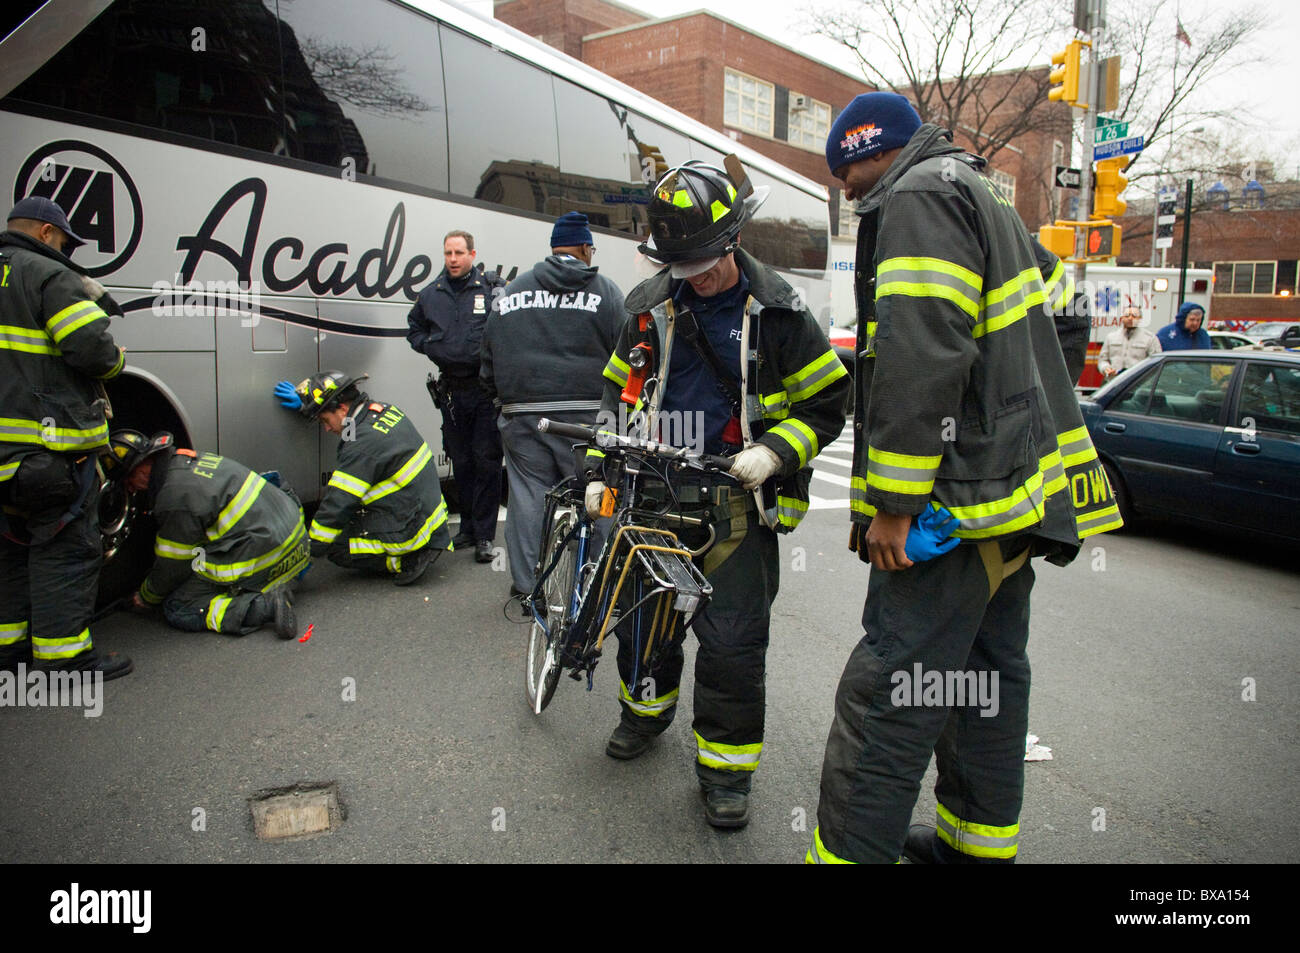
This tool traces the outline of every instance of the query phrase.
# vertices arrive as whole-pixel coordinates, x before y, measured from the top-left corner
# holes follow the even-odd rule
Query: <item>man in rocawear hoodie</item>
[[[540,542],[545,493],[557,482],[577,472],[571,439],[537,431],[537,421],[543,417],[570,423],[595,423],[603,388],[602,373],[624,320],[622,291],[590,264],[595,247],[586,215],[570,211],[556,220],[551,237],[552,254],[510,284],[497,299],[484,331],[479,376],[484,389],[501,405],[500,428],[509,483],[509,501],[505,535],[511,569],[513,595],[531,591]]]

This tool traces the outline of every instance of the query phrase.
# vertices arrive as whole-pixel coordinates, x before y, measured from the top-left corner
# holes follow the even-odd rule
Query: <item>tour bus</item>
[[[35,194],[55,199],[87,242],[73,258],[108,288],[125,312],[111,330],[127,351],[126,371],[109,385],[114,427],[174,431],[180,444],[221,452],[257,470],[278,470],[306,501],[317,499],[334,461],[335,439],[279,406],[271,394],[277,380],[299,381],[322,368],[368,373],[371,396],[400,404],[435,450],[441,451],[438,418],[424,386],[431,363],[406,343],[407,314],[419,292],[441,269],[442,236],[454,228],[473,233],[479,262],[509,278],[548,254],[552,220],[571,209],[588,214],[596,238],[595,264],[625,291],[654,270],[634,250],[647,230],[646,207],[656,174],[692,158],[718,164],[732,151],[770,196],[741,238],[746,249],[784,274],[827,325],[829,220],[826,189],[713,130],[502,23],[438,0],[413,5],[387,0],[51,0],[0,43],[0,176],[12,185],[12,200]]]

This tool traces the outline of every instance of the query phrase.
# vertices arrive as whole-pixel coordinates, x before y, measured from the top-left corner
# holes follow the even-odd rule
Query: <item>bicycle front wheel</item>
[[[535,714],[540,714],[552,698],[562,670],[561,655],[563,634],[571,621],[576,583],[576,540],[565,541],[577,521],[577,515],[572,509],[557,511],[544,541],[540,563],[544,572],[560,550],[558,561],[542,583],[540,598],[535,601],[534,610],[536,614],[529,633],[526,657],[525,687],[528,704]]]

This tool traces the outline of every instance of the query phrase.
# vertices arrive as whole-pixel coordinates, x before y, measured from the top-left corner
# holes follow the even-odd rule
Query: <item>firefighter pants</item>
[[[1029,562],[1003,579],[990,600],[990,575],[976,545],[963,544],[946,554],[897,572],[871,571],[863,618],[864,636],[851,654],[836,691],[835,714],[824,754],[817,828],[808,862],[898,862],[931,751],[937,759],[937,825],[942,861],[1014,862],[1018,838],[1030,681],[1026,650],[1034,572]]]
[[[211,631],[240,636],[246,635],[273,621],[273,609],[268,593],[278,586],[290,584],[309,564],[309,545],[305,535],[299,545],[272,570],[259,573],[230,585],[220,584],[195,574],[166,596],[162,604],[164,616],[169,624],[184,631]]]
[[[713,588],[712,600],[690,625],[698,641],[695,668],[693,727],[697,751],[696,772],[701,787],[749,791],[763,745],[765,713],[765,658],[769,640],[770,610],[779,586],[779,554],[776,534],[761,523],[751,504],[733,524],[731,535],[714,546],[734,547],[718,566],[711,568],[708,553],[696,560]],[[655,735],[665,730],[674,718],[683,663],[680,638],[665,659],[652,670],[642,667],[633,636],[619,627],[619,654],[621,722],[631,730]],[[687,545],[700,545],[683,534]]]
[[[443,550],[430,544],[418,550],[393,556],[365,553],[352,553],[348,544],[349,537],[341,534],[323,553],[333,563],[341,568],[385,575],[394,575],[402,571],[404,565],[409,565],[416,555],[427,550],[432,560],[436,560],[441,554]]]
[[[499,512],[501,489],[502,447],[492,400],[479,388],[476,377],[470,386],[459,386],[449,392],[449,407],[442,412],[442,431],[444,448],[452,463],[452,474],[460,499],[461,531],[471,534],[475,541],[494,541]]]
[[[94,610],[102,561],[102,544],[97,524],[98,486],[91,488],[80,515],[63,526],[50,540],[29,546],[0,535],[0,667],[9,667],[19,662],[40,665],[74,666],[96,655],[89,627]],[[25,530],[39,531],[45,522],[60,520],[67,506],[60,506],[47,513],[34,514],[21,524]]]

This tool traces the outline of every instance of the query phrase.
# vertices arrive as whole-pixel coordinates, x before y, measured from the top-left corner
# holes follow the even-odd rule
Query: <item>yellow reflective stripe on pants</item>
[[[341,470],[335,469],[328,483],[328,487],[339,489],[358,498],[363,498],[370,489],[371,485]]]
[[[979,299],[982,289],[982,276],[954,263],[935,258],[921,257],[901,257],[884,260],[877,269],[876,301],[894,294],[915,297],[935,297],[951,301],[974,319],[979,314]]]
[[[58,639],[49,639],[33,636],[31,640],[34,661],[47,661],[68,659],[94,647],[88,627],[75,636]]]
[[[389,556],[385,558],[385,563],[387,571],[396,574],[401,572],[401,556]]]
[[[818,441],[815,432],[801,421],[795,418],[789,418],[774,426],[766,432],[770,435],[775,435],[780,437],[790,445],[797,455],[800,467],[807,465],[808,461],[817,455],[819,448]]]
[[[208,629],[215,632],[220,632],[222,623],[227,610],[233,601],[233,596],[216,596],[210,602],[206,617],[206,624]]]
[[[1019,823],[1004,827],[972,823],[959,818],[940,802],[937,806],[937,836],[951,848],[965,855],[984,858],[1010,858],[1017,855]]]
[[[730,745],[708,741],[696,732],[694,732],[697,743],[697,759],[701,764],[722,770],[745,771],[753,771],[757,768],[763,743],[759,742],[745,745]]]
[[[0,325],[0,349],[5,349],[28,353],[43,354],[58,356],[62,354],[61,350],[54,346],[46,332],[16,326]]]
[[[1030,307],[1041,304],[1045,299],[1041,273],[1034,267],[1022,272],[998,288],[985,295],[981,300],[981,316],[972,329],[972,337],[978,338],[988,333],[1005,328],[1026,316]]]
[[[162,602],[164,597],[155,593],[149,585],[149,581],[147,577],[141,584],[139,590],[139,594],[144,601],[152,605],[156,605]]]
[[[782,380],[782,385],[787,389],[789,402],[802,401],[814,395],[829,384],[848,374],[834,349],[830,349],[798,371]]]
[[[840,858],[826,848],[820,837],[820,830],[819,826],[815,828],[813,842],[805,856],[805,864],[851,864],[855,862]]]
[[[621,360],[616,354],[612,354],[603,372],[603,376],[623,387],[627,386],[631,368],[629,364]]]
[[[250,473],[237,493],[218,515],[213,525],[206,530],[208,540],[216,540],[228,533],[248,511],[267,484],[265,480],[257,473]]]
[[[63,309],[45,322],[46,331],[56,344],[81,327],[100,318],[107,320],[107,316],[93,301],[83,300]]]
[[[625,683],[620,678],[620,698],[629,708],[633,714],[644,717],[655,717],[670,709],[677,704],[679,689],[675,688],[665,695],[646,701],[638,700],[633,697]]]
[[[434,533],[447,519],[445,501],[441,501],[416,534],[407,540],[395,542],[387,542],[365,537],[350,537],[349,542],[349,552],[354,555],[400,555],[416,551],[425,547]]]
[[[928,496],[932,490],[942,455],[911,455],[886,451],[868,445],[867,485],[882,491],[910,495]]]
[[[342,529],[327,526],[313,519],[310,529],[309,536],[312,540],[324,543],[331,543],[337,538]]]
[[[0,464],[0,482],[7,481],[13,477],[22,461],[15,461],[7,464]]]
[[[14,645],[27,640],[28,623],[25,621],[13,623],[0,623],[0,646]]]
[[[156,556],[170,559],[191,560],[196,554],[194,545],[168,540],[158,536],[155,541],[154,551]]]
[[[420,447],[399,469],[392,477],[374,484],[364,495],[363,503],[368,505],[408,485],[424,468],[432,459],[432,454],[426,444],[422,443]]]

